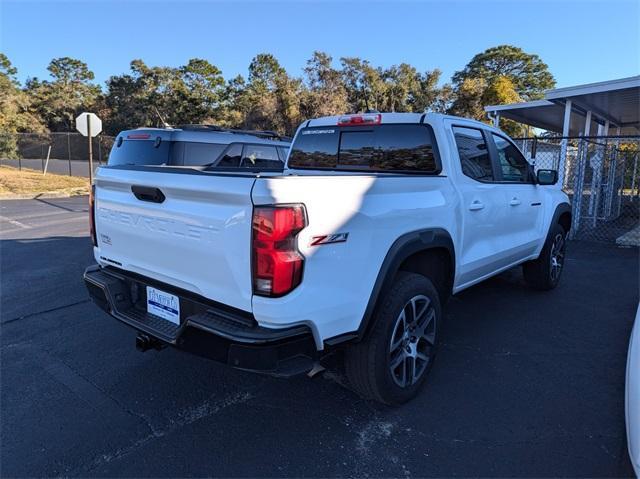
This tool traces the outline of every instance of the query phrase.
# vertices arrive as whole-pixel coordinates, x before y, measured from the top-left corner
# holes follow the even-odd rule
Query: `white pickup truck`
[[[296,134],[283,172],[200,166],[172,166],[159,158],[148,164],[155,147],[162,156],[177,144],[165,130],[142,129],[120,133],[119,163],[98,169],[91,204],[93,245],[97,264],[86,269],[84,279],[94,301],[113,316],[138,330],[137,345],[143,350],[168,344],[245,369],[285,376],[310,371],[329,353],[343,350],[346,374],[354,390],[363,396],[390,404],[405,402],[417,393],[431,367],[439,338],[442,308],[449,296],[516,265],[523,265],[525,280],[536,289],[550,289],[556,287],[564,264],[565,240],[572,221],[568,198],[557,185],[557,171],[533,169],[510,139],[499,130],[477,121],[437,114],[371,113],[312,119],[303,123]]]

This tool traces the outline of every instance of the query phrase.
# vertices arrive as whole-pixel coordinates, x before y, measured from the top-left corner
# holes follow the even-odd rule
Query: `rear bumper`
[[[86,269],[84,277],[85,284],[93,301],[102,309],[118,320],[169,345],[239,368],[281,376],[291,376],[309,371],[313,366],[317,356],[317,352],[311,331],[306,325],[280,329],[261,328],[251,314],[216,303],[191,293],[151,279],[113,268],[104,268],[94,265]],[[181,317],[179,325],[146,312],[146,285],[155,287],[179,297]]]

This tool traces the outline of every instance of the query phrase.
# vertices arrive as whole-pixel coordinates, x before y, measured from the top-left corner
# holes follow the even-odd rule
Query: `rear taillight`
[[[381,114],[363,114],[359,115],[348,115],[340,117],[337,124],[339,126],[348,126],[371,125],[376,125],[381,123]]]
[[[93,245],[97,247],[97,241],[95,223],[95,185],[92,184],[89,197],[89,213],[90,233],[92,240]]]
[[[289,205],[285,206],[256,206],[253,213],[252,266],[254,294],[273,297],[281,296],[287,294],[300,284],[302,277],[304,258],[297,249],[296,236],[307,224],[305,209],[303,205]]]

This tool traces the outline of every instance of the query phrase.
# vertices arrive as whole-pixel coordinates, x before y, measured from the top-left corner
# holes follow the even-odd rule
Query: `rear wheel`
[[[435,356],[441,315],[441,310],[438,293],[430,280],[423,276],[413,273],[401,272],[383,298],[374,313],[374,323],[371,330],[362,342],[353,345],[346,351],[345,366],[347,376],[354,390],[362,396],[388,404],[399,404],[407,401],[415,396],[424,382]]]
[[[531,287],[541,290],[549,290],[555,288],[559,282],[564,267],[566,248],[566,232],[561,225],[555,224],[552,228],[538,259],[528,262],[523,265],[523,271],[525,280]]]

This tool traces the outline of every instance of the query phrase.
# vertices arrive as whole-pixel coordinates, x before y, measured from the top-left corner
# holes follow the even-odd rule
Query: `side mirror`
[[[537,183],[540,185],[553,185],[557,183],[558,179],[558,174],[557,170],[547,169],[539,169],[537,172]]]

